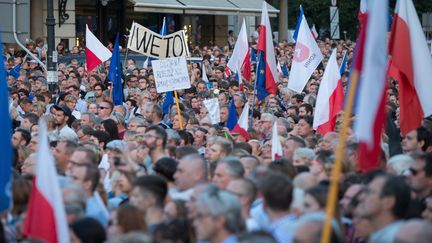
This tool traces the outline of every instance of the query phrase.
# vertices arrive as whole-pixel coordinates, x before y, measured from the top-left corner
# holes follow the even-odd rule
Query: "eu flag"
[[[174,91],[167,91],[162,106],[163,114],[169,114],[170,109],[174,103],[173,92]]]
[[[266,77],[265,68],[266,70],[265,54],[263,53],[259,53],[259,58],[257,70],[257,75],[256,82],[257,82],[256,86],[257,90],[257,94],[258,100],[262,100],[266,98],[265,97],[269,95],[269,94],[266,89]]]
[[[117,33],[116,39],[111,60],[111,64],[110,66],[108,78],[113,84],[113,92],[112,90],[113,104],[116,105],[123,105],[123,97],[122,76],[122,71],[120,59],[119,46],[119,33]]]
[[[11,183],[12,157],[12,147],[11,143],[12,131],[12,127],[11,120],[9,114],[9,99],[7,82],[6,77],[6,72],[3,61],[0,64],[0,127],[2,128],[0,131],[0,148],[2,148],[2,157],[0,163],[0,213],[10,208],[10,204],[12,200]],[[2,46],[2,41],[0,36],[0,46]]]
[[[14,78],[18,78],[20,75],[21,68],[21,64],[18,64],[9,71],[9,75],[13,76]]]

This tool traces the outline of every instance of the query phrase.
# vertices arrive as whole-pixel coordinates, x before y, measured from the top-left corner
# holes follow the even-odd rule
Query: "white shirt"
[[[66,124],[62,129],[58,130],[59,135],[60,139],[65,139],[69,140],[78,141],[78,137],[74,130],[68,126]]]

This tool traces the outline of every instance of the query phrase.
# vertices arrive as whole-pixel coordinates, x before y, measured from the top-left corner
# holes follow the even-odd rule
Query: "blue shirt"
[[[95,192],[93,196],[87,199],[86,204],[86,216],[88,216],[93,218],[99,221],[103,226],[107,226],[108,224],[109,219],[109,215],[108,211],[102,201],[102,200],[97,192]]]
[[[291,214],[289,214],[275,221],[271,222],[271,223],[269,227],[269,231],[273,236],[276,240],[277,242],[282,243],[287,243],[292,242],[294,234],[294,226],[296,219],[295,215]]]

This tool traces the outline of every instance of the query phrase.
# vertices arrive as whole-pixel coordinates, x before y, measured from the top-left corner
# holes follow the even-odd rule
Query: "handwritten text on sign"
[[[157,92],[159,93],[176,90],[183,89],[187,89],[191,87],[187,66],[185,57],[174,57],[161,60],[153,60],[152,63],[154,74]]]
[[[155,58],[162,59],[170,57],[189,56],[189,52],[184,32],[183,30],[167,35],[162,36],[134,22],[132,25],[130,33],[131,33],[130,37],[128,41],[128,49],[141,53],[141,54]]]

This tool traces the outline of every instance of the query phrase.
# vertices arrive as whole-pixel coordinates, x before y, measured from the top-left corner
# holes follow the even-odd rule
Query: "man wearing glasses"
[[[410,156],[413,157],[414,161],[409,169],[410,172],[408,178],[408,183],[413,191],[415,192],[417,197],[422,203],[423,211],[426,207],[426,198],[431,197],[432,183],[432,155],[428,153],[415,153]]]
[[[113,104],[109,101],[105,101],[101,102],[98,108],[98,113],[99,117],[100,117],[105,120],[105,119],[109,119],[113,109]]]

